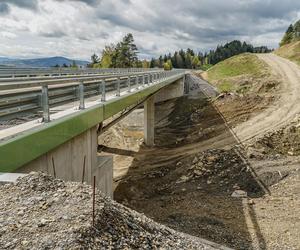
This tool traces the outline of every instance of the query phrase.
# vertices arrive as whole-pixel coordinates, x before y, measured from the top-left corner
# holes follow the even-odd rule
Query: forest
[[[215,49],[208,52],[197,52],[189,48],[162,55],[157,58],[152,58],[150,61],[146,60],[139,60],[138,55],[139,51],[134,41],[133,35],[129,33],[120,42],[115,45],[113,44],[105,46],[100,57],[94,53],[91,57],[91,63],[88,67],[99,68],[125,68],[132,67],[155,68],[164,68],[165,70],[169,70],[173,68],[198,69],[202,69],[204,70],[219,62],[236,55],[247,52],[250,53],[267,53],[272,51],[265,46],[255,47],[248,43],[235,40],[224,45],[220,45]]]

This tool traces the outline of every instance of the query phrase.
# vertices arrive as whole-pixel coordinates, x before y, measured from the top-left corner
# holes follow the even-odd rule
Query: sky
[[[65,56],[71,58],[88,60],[93,53],[100,54],[105,45],[118,42],[126,33],[132,33],[139,49],[141,58],[150,58],[181,49],[191,48],[197,51],[207,51],[214,48],[218,45],[237,39],[251,43],[256,46],[265,45],[276,49],[281,38],[289,25],[300,19],[300,0],[0,0],[0,56],[19,58],[33,58],[53,56]]]

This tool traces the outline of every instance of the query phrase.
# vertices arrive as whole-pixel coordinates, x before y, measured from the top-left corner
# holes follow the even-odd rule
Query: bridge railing
[[[16,80],[16,78],[23,78],[40,77],[44,76],[48,77],[69,76],[83,75],[112,74],[119,74],[139,72],[158,71],[162,69],[155,69],[133,68],[85,68],[83,69],[79,68],[75,69],[69,68],[18,68],[4,67],[0,67],[0,80],[10,80],[8,79]]]
[[[147,70],[140,72],[129,72],[119,74],[115,73],[111,75],[85,76],[61,78],[54,78],[38,79],[32,78],[21,81],[11,82],[0,82],[0,119],[4,120],[34,112],[41,114],[44,122],[50,122],[50,108],[72,102],[77,104],[79,109],[84,109],[86,99],[92,97],[100,102],[105,102],[108,98],[119,97],[122,92],[128,93],[139,90],[146,87],[157,83],[175,75],[182,74],[185,70],[174,70],[170,71],[156,70]]]

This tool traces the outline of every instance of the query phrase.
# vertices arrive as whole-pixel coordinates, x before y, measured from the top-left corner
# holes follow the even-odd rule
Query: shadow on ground
[[[142,147],[138,153],[123,151],[119,153],[132,156],[134,160],[126,176],[118,181],[114,194],[116,200],[150,217],[159,222],[179,231],[203,238],[238,249],[253,249],[253,245],[258,242],[260,250],[266,248],[264,239],[260,231],[251,202],[251,197],[262,197],[268,190],[257,177],[251,167],[239,142],[236,137],[228,127],[224,118],[208,98],[203,93],[196,97],[185,96],[156,106],[156,113],[168,113],[163,122],[161,117],[157,120],[156,135],[156,146],[152,148]],[[232,192],[241,193],[241,189],[247,193],[249,198],[238,198],[232,197]],[[117,149],[103,147],[103,151],[116,153]],[[166,112],[164,109],[172,107],[172,112]]]

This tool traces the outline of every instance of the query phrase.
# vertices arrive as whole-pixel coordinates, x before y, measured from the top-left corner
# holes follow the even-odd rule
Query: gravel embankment
[[[210,245],[199,240],[179,233],[155,222],[143,215],[105,197],[99,192],[96,193],[96,210],[95,227],[92,226],[92,190],[90,186],[78,183],[64,182],[41,173],[31,173],[25,177],[21,178],[14,184],[0,185],[0,198],[1,202],[0,213],[0,249],[7,249],[215,249]]]

